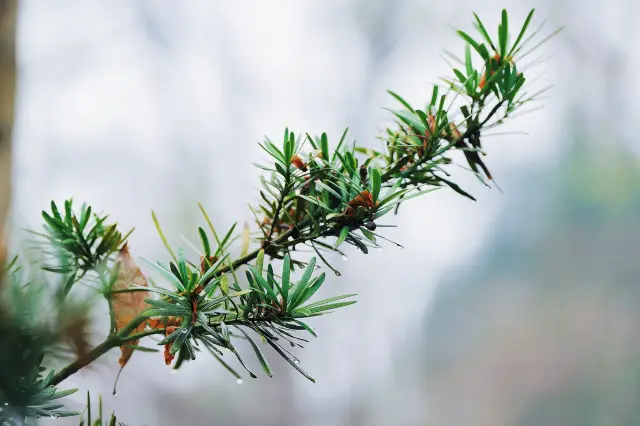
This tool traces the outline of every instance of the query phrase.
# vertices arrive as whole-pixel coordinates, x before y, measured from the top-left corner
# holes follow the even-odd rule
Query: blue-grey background
[[[173,376],[160,355],[136,353],[122,375],[117,396],[110,396],[119,354],[115,351],[65,383],[82,389],[67,405],[82,409],[85,389],[103,395],[105,407],[130,425],[436,425],[637,425],[640,390],[639,238],[640,234],[640,146],[634,132],[640,99],[636,96],[639,32],[633,21],[640,6],[633,0],[553,1],[483,1],[369,0],[315,1],[23,0],[19,20],[19,91],[14,157],[13,230],[39,227],[39,212],[52,199],[86,201],[108,213],[124,227],[136,227],[129,246],[139,257],[167,259],[151,220],[151,209],[157,213],[172,243],[185,246],[201,222],[196,202],[202,202],[219,228],[252,220],[247,204],[258,200],[258,171],[250,163],[266,159],[257,144],[265,135],[278,140],[287,125],[296,132],[328,133],[335,142],[347,125],[352,138],[372,147],[391,117],[382,107],[396,106],[384,90],[392,89],[420,106],[430,96],[431,84],[450,71],[440,55],[445,48],[462,56],[463,46],[451,27],[470,30],[474,10],[495,30],[501,9],[507,6],[513,25],[521,23],[531,7],[537,7],[533,28],[546,19],[543,36],[564,24],[566,30],[524,61],[541,63],[527,71],[538,89],[555,83],[540,109],[520,117],[485,141],[488,163],[503,192],[485,189],[472,177],[456,172],[457,179],[479,199],[477,204],[444,190],[410,201],[390,223],[399,225],[387,234],[405,246],[404,251],[390,245],[367,256],[351,251],[347,260],[332,258],[344,274],[329,279],[323,294],[359,293],[359,304],[313,322],[321,336],[300,353],[303,367],[319,380],[313,385],[272,355],[276,377],[245,381],[241,386],[213,360],[203,356]],[[96,341],[105,333],[105,323],[95,322]],[[68,425],[78,421],[57,420],[55,424]]]

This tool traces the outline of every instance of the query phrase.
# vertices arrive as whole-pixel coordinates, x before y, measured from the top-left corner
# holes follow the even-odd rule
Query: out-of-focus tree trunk
[[[0,0],[0,239],[6,224],[9,211],[11,192],[11,152],[16,78],[16,69],[15,48],[16,34],[17,0]]]

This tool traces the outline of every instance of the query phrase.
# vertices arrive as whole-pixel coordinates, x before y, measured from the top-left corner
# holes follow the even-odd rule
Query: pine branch
[[[431,101],[425,111],[413,108],[397,94],[391,93],[404,107],[403,111],[393,111],[397,119],[398,130],[387,139],[388,153],[365,151],[370,157],[359,167],[356,147],[349,149],[344,146],[346,130],[334,152],[330,152],[327,135],[306,139],[318,154],[311,154],[306,162],[300,157],[302,145],[289,129],[285,130],[282,147],[278,147],[268,139],[260,146],[275,160],[274,167],[262,167],[273,173],[270,181],[262,179],[266,193],[260,192],[265,204],[258,209],[265,212],[269,229],[261,240],[260,247],[233,261],[226,260],[210,275],[210,280],[219,280],[231,270],[238,286],[235,271],[250,264],[264,253],[273,258],[287,258],[298,244],[313,243],[332,236],[338,239],[333,247],[323,243],[324,249],[338,250],[339,245],[347,241],[366,253],[368,243],[376,244],[371,230],[376,229],[375,220],[409,199],[426,192],[423,188],[445,185],[470,198],[475,199],[455,184],[434,173],[452,161],[445,156],[452,150],[462,150],[472,170],[482,169],[487,177],[491,176],[478,154],[482,129],[507,104],[500,120],[504,120],[521,105],[512,103],[524,81],[522,74],[516,72],[512,57],[501,58],[497,52],[492,58],[481,45],[465,34],[461,34],[483,58],[485,71],[479,72],[472,67],[469,51],[467,51],[467,76],[454,69],[461,86],[449,81],[452,89],[468,98],[468,104],[460,108],[465,121],[456,124],[450,121],[444,107],[447,95],[438,95],[438,86],[434,87]],[[160,235],[176,264],[164,272],[178,277],[181,294],[198,290],[186,282],[191,278],[183,276],[186,263],[177,259],[154,216]],[[230,233],[221,242],[201,205],[218,245],[217,253],[212,256],[205,231],[199,228],[206,255],[200,262],[208,267],[224,253]],[[95,349],[94,356],[136,338],[126,335],[141,324],[136,320]],[[485,116],[481,116],[490,96],[496,96],[497,102]],[[74,372],[80,364],[74,364],[64,372]],[[381,187],[389,189],[384,197],[380,193]],[[359,237],[354,231],[361,231],[366,238]],[[254,291],[270,293],[265,287]],[[148,335],[144,332],[131,335],[142,337]],[[171,297],[164,294],[161,300],[168,301]],[[502,37],[495,45],[503,45]],[[463,132],[458,131],[459,125],[465,128]],[[291,212],[283,210],[296,206]],[[272,301],[262,304],[269,307]],[[190,332],[199,330],[191,327]]]
[[[172,257],[168,265],[142,261],[164,279],[168,287],[149,287],[144,275],[129,254],[126,242],[130,233],[124,234],[85,204],[77,214],[70,199],[65,202],[63,213],[52,201],[50,212],[43,212],[45,233],[34,233],[50,255],[42,269],[60,275],[55,300],[61,306],[71,303],[66,297],[82,282],[103,294],[109,307],[110,323],[107,339],[91,350],[78,350],[76,360],[41,382],[35,381],[30,385],[45,386],[46,392],[25,403],[25,407],[48,396],[59,398],[55,386],[116,347],[122,350],[121,371],[134,351],[150,350],[137,344],[142,338],[162,334],[165,362],[177,369],[205,349],[238,379],[242,377],[221,356],[231,352],[250,376],[256,378],[232,342],[237,338],[247,340],[266,375],[272,376],[271,366],[253,334],[309,380],[315,380],[300,368],[298,358],[285,347],[302,347],[307,341],[299,333],[317,334],[305,321],[355,303],[352,295],[341,295],[318,301],[312,299],[325,281],[325,273],[315,276],[316,259],[293,259],[298,245],[310,245],[328,268],[340,275],[321,252],[342,253],[340,246],[347,242],[365,254],[385,238],[382,231],[376,232],[378,220],[409,200],[445,186],[475,201],[474,197],[442,175],[449,177],[446,167],[454,162],[449,155],[460,150],[476,176],[484,183],[493,179],[481,156],[483,131],[505,121],[534,97],[526,97],[524,75],[517,70],[518,52],[530,38],[523,39],[533,12],[527,18],[515,42],[509,47],[507,14],[504,10],[496,41],[491,39],[476,15],[482,43],[460,30],[459,34],[467,43],[463,71],[453,69],[454,77],[444,79],[448,89],[443,95],[436,84],[425,110],[414,108],[399,95],[389,92],[403,108],[392,112],[396,125],[386,131],[384,148],[379,151],[346,143],[346,130],[332,151],[328,136],[298,138],[287,127],[280,147],[268,139],[259,146],[270,156],[272,164],[260,167],[270,174],[269,181],[261,176],[264,192],[260,190],[261,204],[253,210],[263,236],[257,238],[258,247],[249,252],[250,230],[238,236],[235,223],[221,239],[203,207],[199,205],[211,233],[198,227],[203,252],[198,260],[188,260],[182,249],[174,250],[169,244],[154,213],[153,218],[162,242]],[[242,255],[233,261],[231,248],[237,239],[243,240]],[[277,276],[271,263],[265,266],[265,257],[282,260],[282,272]],[[455,104],[462,117],[458,122],[449,117]],[[48,344],[39,343],[39,347],[27,349],[40,354]],[[38,307],[36,299],[26,297],[32,310]],[[237,272],[244,271],[247,279],[241,285]],[[472,63],[474,55],[482,59],[478,69]],[[304,268],[298,280],[292,279],[298,267]],[[50,411],[60,407],[48,404]]]

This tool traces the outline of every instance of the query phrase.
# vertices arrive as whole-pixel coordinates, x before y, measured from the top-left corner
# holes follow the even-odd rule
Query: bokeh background
[[[505,6],[515,26],[535,6],[534,28],[546,19],[544,35],[564,24],[566,30],[529,57],[534,86],[555,85],[537,109],[500,129],[511,134],[486,137],[487,161],[503,192],[487,189],[463,172],[455,177],[480,200],[476,204],[446,189],[408,202],[390,222],[399,226],[387,235],[404,245],[404,251],[391,245],[365,256],[352,250],[346,261],[333,257],[343,276],[330,279],[325,293],[359,292],[359,304],[313,322],[321,336],[300,353],[303,367],[319,380],[313,385],[272,355],[276,377],[238,383],[213,360],[202,357],[173,375],[159,355],[137,353],[123,372],[116,397],[111,395],[119,354],[114,352],[65,383],[103,396],[105,406],[130,425],[310,426],[385,425],[482,426],[637,425],[640,414],[640,326],[638,279],[640,272],[640,145],[634,133],[640,102],[635,90],[640,56],[638,48],[640,7],[635,0],[582,0],[498,1],[359,0],[317,1],[22,0],[19,21],[19,91],[14,154],[14,191],[12,227],[19,246],[23,228],[39,228],[39,210],[68,196],[101,208],[124,227],[137,227],[129,243],[138,256],[167,259],[151,221],[150,210],[156,211],[172,243],[179,245],[194,239],[201,220],[196,203],[202,201],[219,228],[252,220],[247,204],[258,200],[257,170],[251,163],[266,159],[257,144],[265,135],[278,139],[287,125],[296,132],[327,133],[335,140],[349,125],[351,138],[372,147],[391,117],[382,107],[396,106],[384,90],[392,89],[416,104],[423,104],[437,78],[450,73],[441,51],[464,52],[452,27],[472,31],[472,10],[494,29]],[[83,409],[83,392],[67,399],[70,408]],[[42,421],[42,425],[72,425],[78,420]],[[103,323],[95,323],[97,341],[106,330]]]

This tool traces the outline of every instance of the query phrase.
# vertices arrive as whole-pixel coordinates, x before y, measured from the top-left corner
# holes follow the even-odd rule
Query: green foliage
[[[19,371],[3,371],[2,375],[3,389],[10,389],[11,393],[4,393],[0,395],[0,425],[21,425],[24,419],[37,419],[43,417],[53,418],[74,416],[79,414],[75,412],[60,410],[64,406],[56,400],[75,393],[77,389],[60,391],[50,383],[55,373],[51,370],[46,376],[42,376],[46,368],[41,366],[43,355],[29,351],[33,346],[33,342],[29,341],[30,337],[25,334],[23,342],[13,342],[19,345],[11,348],[22,355],[22,362]]]
[[[63,406],[56,400],[73,393],[78,389],[60,391],[51,383],[55,372],[42,365],[45,355],[50,355],[54,348],[60,351],[65,332],[58,327],[51,327],[47,321],[51,316],[42,316],[42,289],[33,283],[21,284],[18,264],[18,258],[14,258],[6,269],[4,277],[0,277],[0,290],[3,296],[0,308],[0,380],[0,425],[19,425],[26,419],[36,419],[42,417],[62,417],[75,415],[78,413],[61,410]],[[55,325],[62,324],[63,314],[57,313]]]
[[[78,216],[73,210],[73,203],[70,198],[64,202],[64,214],[61,214],[55,202],[51,201],[51,213],[45,211],[41,212],[45,222],[44,227],[44,233],[33,233],[43,238],[48,245],[56,251],[51,254],[58,258],[57,264],[42,266],[45,270],[63,275],[66,277],[60,290],[60,297],[65,298],[74,284],[81,280],[88,272],[94,270],[108,260],[123,245],[131,231],[126,235],[122,235],[115,224],[106,223],[108,216],[102,216],[93,212],[91,206],[83,205]]]
[[[165,347],[165,361],[179,368],[186,362],[193,362],[204,349],[238,380],[242,377],[223,355],[232,355],[252,378],[256,377],[234,344],[239,339],[247,341],[265,374],[270,377],[274,374],[263,348],[269,347],[309,380],[315,380],[299,367],[300,361],[290,350],[304,347],[306,335],[317,336],[308,320],[354,303],[354,294],[339,295],[320,300],[313,299],[325,282],[326,273],[315,274],[318,260],[338,275],[325,253],[341,253],[347,243],[365,254],[385,238],[381,218],[398,209],[403,202],[445,186],[468,198],[476,200],[451,179],[447,168],[454,163],[455,152],[463,155],[471,171],[487,186],[493,179],[483,160],[481,141],[484,130],[501,124],[541,92],[529,96],[525,90],[526,77],[515,65],[524,56],[519,53],[533,38],[526,33],[534,12],[529,13],[514,42],[510,44],[508,14],[503,10],[496,39],[492,39],[478,15],[474,18],[479,40],[460,30],[459,34],[466,42],[464,59],[453,71],[453,77],[444,79],[447,91],[436,85],[425,108],[412,107],[400,94],[388,92],[401,106],[392,112],[395,124],[384,132],[382,147],[378,150],[357,146],[347,141],[347,129],[336,142],[325,133],[318,136],[297,134],[286,128],[279,144],[267,139],[259,145],[267,154],[270,162],[258,166],[266,172],[261,179],[260,202],[252,209],[258,229],[253,235],[247,227],[238,233],[236,223],[220,238],[203,206],[199,205],[206,225],[196,229],[200,244],[190,244],[199,253],[196,259],[188,259],[183,250],[171,248],[155,214],[151,216],[171,260],[167,263],[143,260],[144,265],[163,279],[165,286],[114,288],[123,267],[115,258],[128,239],[116,227],[85,204],[76,215],[71,200],[65,202],[62,214],[52,201],[50,212],[43,212],[44,233],[35,234],[44,239],[49,262],[42,268],[60,278],[55,308],[60,313],[73,304],[70,295],[80,281],[103,295],[108,301],[112,325],[106,340],[89,352],[80,349],[83,320],[70,323],[79,325],[66,335],[50,328],[30,326],[43,307],[29,292],[33,287],[18,285],[0,323],[2,365],[23,365],[24,370],[4,369],[0,375],[0,396],[10,402],[11,413],[0,406],[5,423],[18,419],[68,415],[55,400],[73,391],[57,391],[55,386],[111,349],[125,347],[140,351],[154,351],[137,344],[140,339],[152,335],[165,336],[158,344]],[[61,336],[76,343],[76,359],[56,374],[52,371],[43,377],[42,356],[56,345]],[[142,314],[116,330],[114,296],[135,298],[141,290],[155,295],[140,302]],[[80,425],[116,425],[114,414],[106,424],[101,409],[97,420],[91,419],[91,402],[89,398]],[[308,246],[318,255],[309,259],[300,255],[299,246]],[[127,262],[128,276],[138,276],[142,272]],[[6,277],[15,277],[15,260],[8,267]],[[237,239],[241,241],[240,256],[235,256]],[[267,258],[283,264],[277,268]],[[54,323],[69,324],[59,318]]]
[[[228,254],[209,267],[199,268],[185,260],[183,251],[179,249],[177,263],[170,262],[169,266],[143,261],[168,281],[172,288],[150,288],[162,298],[158,300],[152,299],[145,300],[151,307],[144,313],[144,317],[158,317],[166,320],[177,319],[180,325],[158,344],[170,346],[170,354],[179,354],[175,369],[179,368],[184,361],[195,360],[197,352],[203,347],[221,357],[226,352],[232,353],[252,377],[257,377],[248,367],[232,342],[232,337],[239,337],[228,328],[233,326],[249,341],[265,372],[271,377],[272,372],[264,354],[246,331],[252,331],[288,361],[307,378],[314,380],[298,367],[299,360],[281,345],[281,341],[289,342],[293,346],[301,347],[305,340],[292,334],[297,331],[304,331],[315,335],[311,328],[299,319],[328,313],[335,309],[350,305],[354,301],[338,302],[354,295],[346,295],[310,303],[306,303],[321,287],[325,278],[325,273],[312,277],[316,259],[312,258],[300,280],[295,282],[290,279],[292,266],[288,254],[284,259],[281,279],[277,279],[271,264],[267,266],[266,275],[261,265],[250,266],[246,273],[248,289],[242,290],[236,280],[233,293],[226,293],[221,285],[220,268],[227,258]],[[147,291],[146,287],[133,287],[130,291]],[[261,251],[258,256],[262,260],[265,252]],[[234,372],[235,377],[241,378],[239,374]]]
[[[79,426],[127,426],[123,423],[118,421],[116,415],[112,412],[108,419],[103,416],[103,412],[102,397],[99,397],[98,410],[97,414],[97,418],[93,419],[92,414],[92,408],[90,394],[91,393],[87,392],[87,404],[82,414],[81,414]]]
[[[392,211],[397,211],[400,204],[416,196],[445,186],[470,199],[476,199],[457,184],[448,179],[449,173],[444,169],[453,162],[452,154],[457,151],[463,154],[472,172],[487,186],[492,176],[484,162],[481,140],[482,131],[503,123],[525,104],[535,99],[541,92],[530,97],[524,90],[525,75],[517,69],[518,52],[532,39],[524,37],[534,12],[528,15],[513,44],[509,45],[508,20],[507,12],[503,11],[497,40],[492,40],[481,20],[476,16],[476,27],[483,41],[478,41],[463,31],[458,32],[467,43],[462,71],[454,67],[453,72],[455,79],[444,78],[450,90],[445,93],[436,85],[433,89],[430,101],[424,109],[413,107],[397,93],[389,92],[403,108],[392,112],[396,120],[396,127],[387,129],[383,149],[377,150],[348,145],[346,129],[333,149],[328,135],[296,137],[286,128],[280,146],[268,139],[260,145],[271,158],[273,165],[261,165],[262,169],[271,173],[271,177],[261,179],[263,188],[260,192],[261,201],[255,210],[264,215],[262,220],[255,216],[262,235],[256,239],[269,256],[281,259],[298,244],[310,245],[325,262],[321,251],[337,251],[345,241],[365,253],[376,244],[377,220]],[[324,237],[336,237],[335,244],[320,243]],[[479,67],[474,66],[473,53],[480,55]]]

